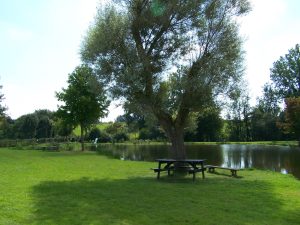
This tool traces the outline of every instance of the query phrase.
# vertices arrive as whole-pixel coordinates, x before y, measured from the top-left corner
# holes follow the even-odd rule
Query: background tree
[[[2,103],[4,99],[4,94],[0,93],[0,138],[3,137],[1,138],[5,137],[6,128],[7,129],[9,124],[8,123],[6,119],[6,117],[5,112],[7,108],[6,107],[2,105]],[[0,90],[2,89],[2,85],[0,85]]]
[[[98,121],[97,120],[101,117],[104,117],[109,103],[105,95],[105,91],[103,87],[97,80],[91,68],[86,65],[82,65],[77,67],[69,76],[68,81],[68,87],[60,92],[56,93],[58,100],[64,102],[64,105],[59,106],[57,113],[57,116],[61,118],[68,124],[74,127],[79,125],[81,129],[81,135],[82,151],[84,151],[84,134],[89,126]]]
[[[53,122],[54,117],[54,113],[48,110],[38,110],[33,114],[37,114],[36,115],[38,119],[38,122],[36,130],[36,137],[39,138],[48,138],[53,137],[54,133],[54,120]]]
[[[281,56],[279,60],[274,63],[271,69],[271,73],[270,77],[274,84],[274,87],[279,97],[282,99],[290,97],[300,97],[300,48],[299,44],[296,44],[295,48],[289,50],[285,56]]]
[[[38,117],[34,114],[27,114],[18,118],[15,122],[13,126],[14,133],[15,133],[14,138],[29,139],[35,138],[36,136],[36,130],[38,123]]]
[[[284,129],[280,131],[280,129],[286,126],[283,124],[288,124],[288,122],[284,122],[284,117],[278,104],[287,98],[298,97],[300,96],[300,48],[299,44],[296,44],[295,48],[290,49],[285,56],[281,56],[278,60],[273,63],[273,66],[270,70],[270,77],[272,82],[264,86],[264,94],[262,99],[260,99],[258,106],[253,114],[253,128],[254,136],[257,130],[257,136],[262,137],[261,133],[264,129],[261,128],[268,128],[268,134],[269,138],[273,139],[284,138],[289,138],[290,135],[286,132],[290,129]],[[254,126],[260,124],[257,128]]]
[[[114,142],[118,142],[125,141],[129,140],[128,131],[128,127],[126,123],[122,122],[115,122],[106,127],[105,132],[110,135],[111,135],[113,143]]]
[[[172,144],[173,158],[186,158],[183,139],[184,131],[190,113],[201,111],[210,106],[220,93],[227,94],[239,80],[242,74],[241,40],[238,34],[238,27],[236,23],[236,17],[243,15],[249,10],[249,4],[247,0],[232,0],[222,1],[210,0],[204,1],[194,0],[186,1],[176,0],[172,1],[164,0],[143,1],[139,0],[121,0],[116,4],[99,11],[94,23],[89,30],[82,47],[81,54],[84,61],[93,65],[100,79],[110,87],[110,92],[116,97],[122,97],[128,102],[141,106],[145,112],[151,113],[156,117]]]
[[[285,139],[285,136],[278,126],[279,118],[281,111],[280,107],[278,105],[278,97],[276,92],[271,84],[265,84],[263,90],[263,96],[258,99],[258,103],[253,109],[250,116],[251,124],[252,139],[257,141],[261,141],[280,140]]]
[[[296,97],[298,98],[286,98],[285,101],[285,106],[286,104],[285,111],[286,120],[285,127],[286,129],[295,135],[299,142],[299,147],[300,145],[300,97]]]
[[[199,114],[197,120],[197,134],[198,140],[203,141],[219,141],[221,137],[221,133],[224,123],[223,125],[223,120],[220,115],[220,109],[219,109],[215,107],[211,107]]]
[[[229,140],[234,141],[249,141],[251,138],[251,132],[250,117],[251,109],[249,101],[250,101],[250,98],[248,94],[248,90],[244,88],[240,87],[233,91],[230,96],[231,101],[230,101],[228,105],[229,107],[227,111],[228,112],[227,116],[226,127],[228,134]],[[244,82],[242,82],[244,87],[246,86]]]
[[[61,118],[59,118],[55,115],[53,123],[53,131],[55,136],[67,137],[71,135],[73,130],[73,126],[69,124]]]

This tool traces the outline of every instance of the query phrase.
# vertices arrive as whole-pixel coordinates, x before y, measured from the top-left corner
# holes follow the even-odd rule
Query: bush
[[[116,133],[113,137],[114,141],[118,142],[122,142],[130,140],[129,139],[129,135],[128,137],[127,133],[123,132],[120,132]]]
[[[101,131],[100,134],[99,139],[98,137],[98,142],[103,143],[111,142],[112,141],[112,137],[107,133],[105,131]]]
[[[88,140],[89,140],[91,141],[96,139],[97,138],[99,139],[101,135],[101,130],[100,132],[99,128],[95,127],[96,128],[92,128],[88,135]]]
[[[166,139],[165,135],[163,131],[158,128],[160,127],[151,127],[150,129],[148,128],[144,128],[140,130],[139,135],[139,139],[142,140],[166,140]]]

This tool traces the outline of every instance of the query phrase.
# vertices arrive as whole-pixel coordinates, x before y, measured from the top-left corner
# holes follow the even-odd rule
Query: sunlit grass
[[[223,174],[206,174],[206,180],[198,176],[194,184],[191,176],[181,177],[169,177],[162,175],[161,180],[155,180],[155,174],[148,168],[157,167],[156,163],[122,161],[105,157],[93,152],[44,152],[40,151],[0,149],[0,224],[119,224],[148,225],[189,224],[259,224],[299,224],[300,218],[300,181],[289,175],[284,175],[268,171],[248,170],[238,172],[239,178],[232,178],[225,170]]]

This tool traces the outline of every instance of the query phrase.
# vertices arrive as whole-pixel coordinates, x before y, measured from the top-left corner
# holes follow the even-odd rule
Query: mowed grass
[[[296,224],[300,223],[300,181],[290,176],[268,171],[248,170],[238,172],[239,178],[233,178],[229,176],[229,172],[219,171],[225,174],[206,174],[206,179],[201,179],[200,173],[194,184],[190,175],[183,177],[168,177],[163,174],[160,180],[155,180],[155,174],[148,168],[157,167],[156,163],[122,161],[105,157],[93,152],[44,152],[40,151],[0,149],[0,225],[22,224],[51,225],[63,224],[70,225],[82,224],[145,225],[157,225],[214,224],[219,225],[226,224],[231,225]]]

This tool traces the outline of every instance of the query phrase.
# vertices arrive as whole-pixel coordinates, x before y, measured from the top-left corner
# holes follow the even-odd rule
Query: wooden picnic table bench
[[[160,173],[165,171],[169,172],[168,173],[169,176],[171,174],[171,170],[173,172],[177,170],[182,170],[182,169],[190,174],[193,174],[193,181],[195,181],[196,173],[198,172],[202,172],[202,177],[204,180],[205,176],[204,171],[207,169],[204,167],[204,163],[205,159],[185,159],[181,160],[169,159],[156,159],[156,160],[158,163],[158,168],[152,168],[153,171],[157,173],[157,179],[161,178],[160,177]],[[184,165],[182,166],[175,166],[176,163],[181,163]],[[163,164],[167,164],[165,165],[162,167]],[[199,166],[200,164],[200,168]]]
[[[216,167],[217,168],[220,169],[229,170],[231,171],[231,175],[235,177],[237,177],[237,171],[241,170],[237,168],[232,168],[219,166],[211,165],[207,165],[204,167],[208,169],[208,172],[212,172],[211,173],[215,172]]]

